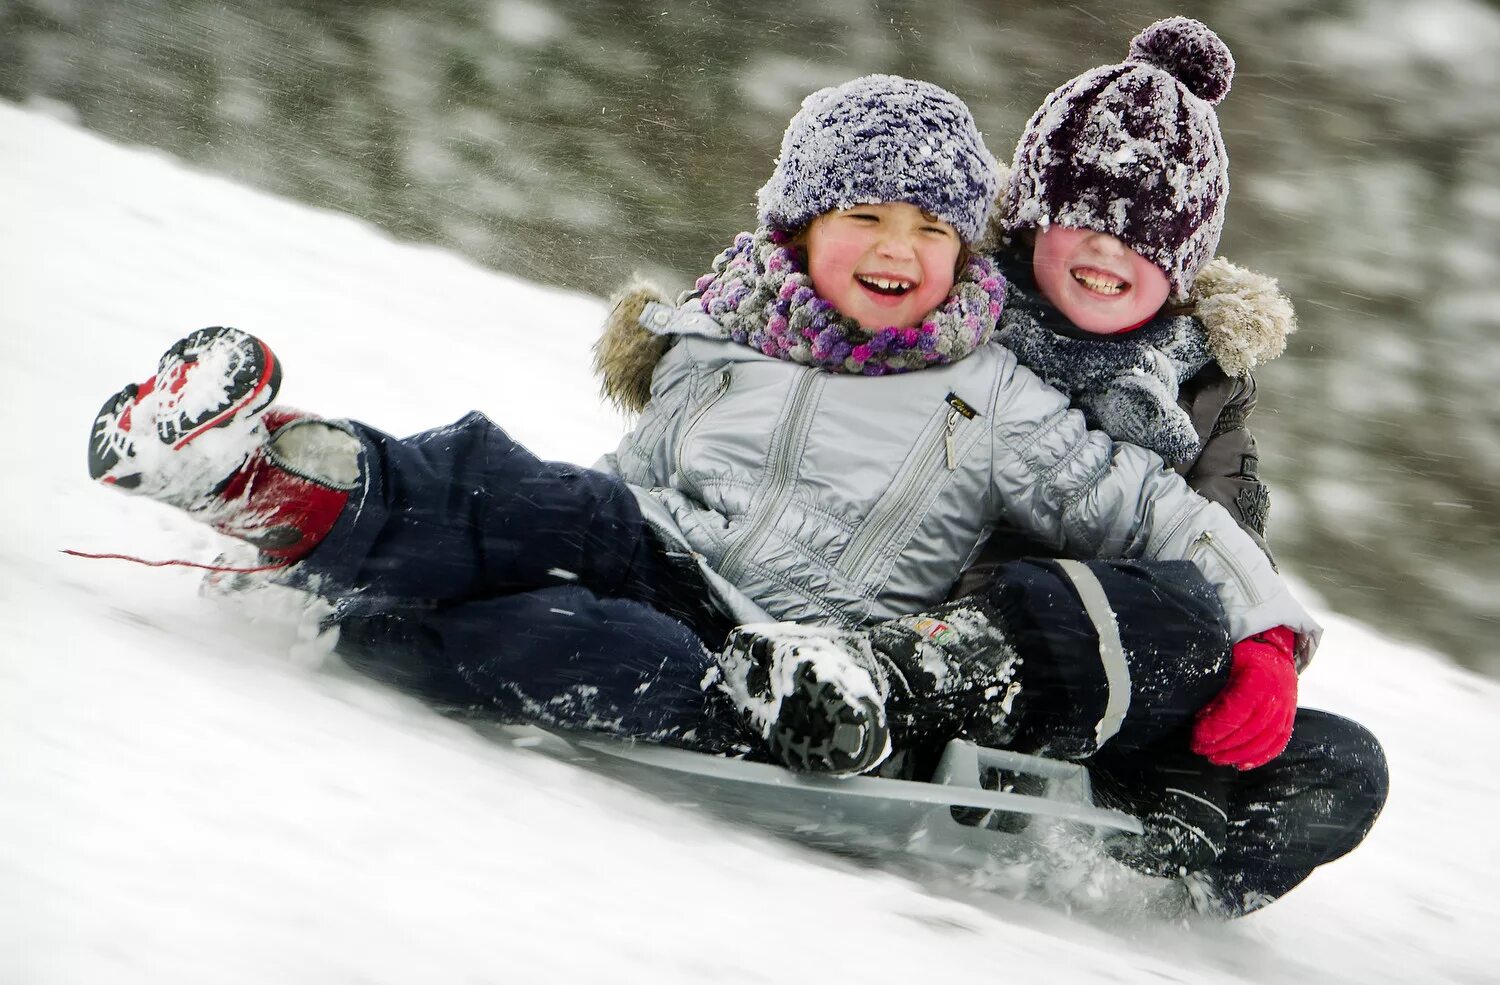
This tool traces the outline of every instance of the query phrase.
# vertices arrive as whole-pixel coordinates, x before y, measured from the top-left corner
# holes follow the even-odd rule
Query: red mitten
[[[1294,659],[1295,633],[1285,626],[1269,629],[1233,646],[1229,679],[1222,691],[1198,713],[1192,735],[1192,750],[1217,765],[1231,765],[1243,771],[1267,764],[1284,750],[1290,738],[1296,711],[1298,682]]]

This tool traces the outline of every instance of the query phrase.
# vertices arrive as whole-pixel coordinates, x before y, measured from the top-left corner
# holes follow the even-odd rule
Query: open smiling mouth
[[[869,277],[862,275],[855,275],[855,279],[864,287],[877,294],[889,297],[900,297],[913,290],[915,286],[913,282],[901,279],[878,277]]]
[[[1075,280],[1091,292],[1107,296],[1115,296],[1123,293],[1128,290],[1130,286],[1128,282],[1122,279],[1101,271],[1077,269],[1070,272]]]

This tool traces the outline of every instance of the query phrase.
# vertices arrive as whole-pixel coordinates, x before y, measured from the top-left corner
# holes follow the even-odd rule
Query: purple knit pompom
[[[1212,104],[1218,104],[1228,92],[1234,75],[1235,63],[1228,47],[1217,34],[1201,22],[1191,18],[1179,16],[1158,21],[1147,27],[1131,41],[1127,60],[1147,64],[1167,72],[1179,81],[1194,95]]]

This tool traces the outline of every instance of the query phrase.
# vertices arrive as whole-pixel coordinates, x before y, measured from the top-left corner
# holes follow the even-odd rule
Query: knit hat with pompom
[[[1051,224],[1110,233],[1163,270],[1177,299],[1185,297],[1199,271],[1213,256],[1221,236],[1228,193],[1228,159],[1213,107],[1229,92],[1235,61],[1225,43],[1201,21],[1176,16],[1150,25],[1132,40],[1125,62],[1089,70],[1053,91],[1030,119],[1017,148],[1012,175],[1002,205],[1001,225],[1010,232]]]
[[[998,187],[997,162],[984,145],[969,109],[957,96],[934,84],[890,75],[871,75],[811,93],[787,126],[773,176],[759,191],[758,217],[761,224],[782,232],[795,232],[820,214],[857,205],[890,202],[910,203],[954,226],[964,243],[973,243],[985,226]]]

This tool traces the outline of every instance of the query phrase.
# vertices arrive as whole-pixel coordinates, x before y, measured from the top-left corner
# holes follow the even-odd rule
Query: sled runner
[[[781,767],[643,743],[624,742],[595,735],[559,734],[528,727],[503,727],[498,730],[508,741],[593,768],[670,800],[789,836],[806,844],[866,857],[887,850],[970,866],[997,857],[1008,857],[1058,825],[1099,838],[1114,832],[1141,833],[1141,822],[1127,813],[1094,806],[1087,771],[1077,764],[979,746],[959,739],[946,745],[931,782],[864,776],[840,778],[789,771]],[[981,780],[986,771],[998,771],[1008,789],[986,789]]]

